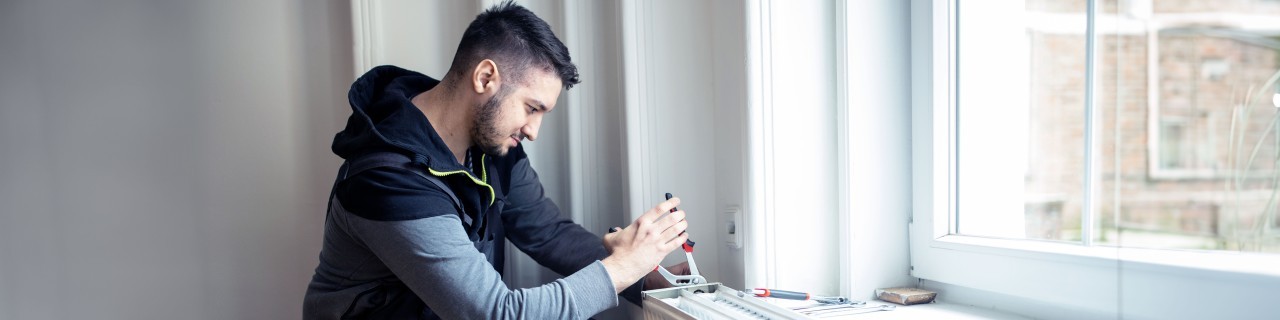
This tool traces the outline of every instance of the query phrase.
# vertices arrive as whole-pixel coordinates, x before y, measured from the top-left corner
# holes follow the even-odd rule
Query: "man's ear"
[[[495,62],[489,59],[485,59],[478,63],[473,72],[471,77],[474,91],[480,95],[490,90],[496,91],[501,83],[501,76]]]

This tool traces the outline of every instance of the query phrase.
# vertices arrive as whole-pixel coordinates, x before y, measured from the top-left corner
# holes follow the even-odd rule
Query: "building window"
[[[956,6],[955,154],[956,174],[954,234],[988,237],[1045,240],[1096,246],[1216,250],[1280,253],[1280,113],[1275,100],[1280,69],[1280,1],[1101,1],[1092,18],[1084,0],[1031,0],[1013,4],[1001,1],[959,1]],[[1097,34],[1093,69],[1088,68],[1086,31],[1091,20]],[[1089,79],[1094,86],[1091,114],[1086,112]]]
[[[1243,318],[1280,312],[1262,297],[1280,285],[1275,219],[1280,181],[1272,168],[1280,157],[1277,104],[1263,102],[1275,98],[1276,49],[1263,45],[1280,33],[1280,1],[1244,0],[1227,4],[1215,1],[1071,0],[1050,1],[912,0],[912,102],[913,214],[910,229],[912,275],[939,289],[950,291],[953,301],[987,304],[1036,318]],[[1188,28],[1216,38],[1223,29],[1234,33],[1230,41],[1199,40],[1200,49],[1172,50],[1173,36],[1185,36]],[[1165,92],[1175,92],[1199,105],[1172,111]],[[1164,66],[1194,51],[1201,56],[1172,67]],[[1207,287],[1236,295],[1203,295]],[[1214,85],[1214,81],[1239,82],[1231,86]],[[1196,304],[1168,304],[1191,299]],[[1249,165],[1243,155],[1257,158]]]

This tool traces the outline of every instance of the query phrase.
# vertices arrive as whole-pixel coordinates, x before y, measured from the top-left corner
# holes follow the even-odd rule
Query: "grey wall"
[[[694,254],[701,274],[711,281],[720,281],[718,256],[721,245],[716,239],[716,172],[716,131],[718,118],[715,112],[715,82],[712,29],[716,20],[712,2],[649,1],[642,4],[639,25],[643,39],[637,49],[646,72],[640,81],[648,81],[644,86],[645,104],[631,107],[648,109],[649,118],[638,125],[649,125],[645,141],[631,136],[629,143],[648,143],[646,155],[629,154],[628,158],[636,163],[644,156],[649,161],[647,173],[650,190],[632,199],[647,211],[662,200],[667,191],[681,198],[681,209],[687,212],[690,239],[699,244]],[[664,260],[663,265],[671,265],[687,260],[681,250],[676,250]],[[641,212],[630,212],[629,219],[638,216]]]
[[[15,0],[0,4],[0,319],[279,319],[299,317],[301,297],[314,266],[326,195],[339,160],[327,151],[332,134],[340,129],[346,115],[345,90],[351,79],[350,4],[339,1],[216,1],[208,2]]]
[[[714,138],[713,148],[707,150],[715,164],[713,168],[716,186],[714,190],[715,202],[712,212],[700,212],[705,218],[696,221],[706,224],[702,230],[713,236],[706,239],[703,248],[716,247],[715,255],[702,254],[698,256],[699,261],[714,259],[720,264],[712,281],[719,281],[732,288],[746,289],[747,280],[744,249],[727,246],[725,240],[729,237],[727,223],[733,220],[722,213],[729,207],[745,208],[748,203],[746,198],[747,120],[747,71],[745,67],[747,58],[746,3],[734,0],[718,0],[713,3],[714,10],[709,33],[722,36],[712,37],[712,69],[714,105],[712,126]],[[746,228],[745,221],[735,221],[736,232],[744,232]]]

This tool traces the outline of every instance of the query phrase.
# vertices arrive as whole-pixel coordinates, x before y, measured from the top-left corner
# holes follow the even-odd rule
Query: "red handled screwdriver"
[[[850,302],[846,298],[838,297],[814,296],[808,293],[802,292],[782,290],[761,288],[754,288],[755,292],[753,294],[758,297],[771,297],[780,299],[797,300],[812,300],[826,304],[845,304]]]

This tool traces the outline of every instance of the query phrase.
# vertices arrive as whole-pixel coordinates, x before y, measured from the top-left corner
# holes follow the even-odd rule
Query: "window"
[[[1081,175],[1084,155],[1083,139],[1085,81],[1085,24],[1083,7],[1035,1],[1024,4],[1007,1],[960,1],[957,7],[956,133],[958,177],[956,229],[959,234],[1005,238],[1054,240],[1079,242],[1081,238],[1081,208],[1084,198]]]
[[[1087,245],[1280,253],[1280,189],[1275,168],[1280,161],[1280,135],[1276,129],[1277,107],[1272,102],[1280,69],[1280,1],[1258,0],[1209,5],[1212,1],[1102,1],[1091,19],[1084,0],[961,1],[956,6],[956,119],[957,202],[956,233],[973,236],[1050,240]],[[1097,30],[1093,71],[1087,69],[1086,32],[1091,20]],[[1094,87],[1092,112],[1086,112],[1086,88],[1092,79]]]
[[[1221,7],[1217,1],[1054,1],[912,0],[912,221],[910,229],[912,275],[949,294],[950,301],[983,305],[1040,318],[1247,318],[1280,313],[1280,307],[1263,298],[1280,286],[1276,209],[1280,204],[1276,169],[1280,139],[1276,99],[1277,49],[1269,46],[1280,33],[1280,0],[1235,1]],[[1233,292],[1220,297],[1206,292]]]

